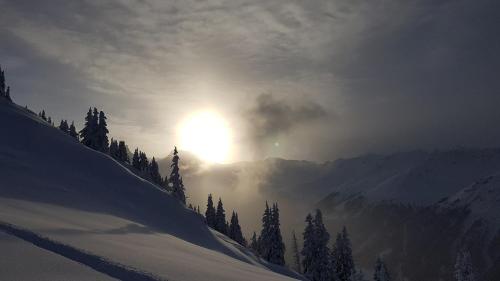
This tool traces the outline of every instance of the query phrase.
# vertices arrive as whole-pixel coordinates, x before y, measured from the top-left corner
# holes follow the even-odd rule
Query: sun
[[[227,122],[222,116],[212,111],[204,111],[191,114],[179,127],[180,144],[179,148],[193,153],[201,159],[207,162],[216,163],[222,163],[227,162],[231,146],[231,133]]]

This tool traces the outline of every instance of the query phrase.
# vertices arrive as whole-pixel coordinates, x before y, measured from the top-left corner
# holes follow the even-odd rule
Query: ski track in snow
[[[14,236],[30,243],[38,247],[57,254],[66,258],[83,264],[97,271],[118,279],[126,281],[168,281],[168,280],[118,263],[115,263],[102,257],[89,253],[68,245],[63,244],[45,237],[39,235],[26,229],[22,229],[16,226],[0,221],[0,230],[10,235]]]

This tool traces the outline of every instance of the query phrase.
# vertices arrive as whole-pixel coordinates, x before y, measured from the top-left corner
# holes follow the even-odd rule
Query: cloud
[[[259,94],[255,99],[254,103],[250,109],[245,113],[246,121],[248,122],[250,138],[258,148],[266,140],[275,138],[276,136],[285,135],[302,125],[310,123],[327,116],[326,110],[318,104],[310,100],[303,98],[299,100],[292,101],[285,99],[279,99],[270,93]]]
[[[396,1],[287,1],[206,0],[166,1],[151,0],[137,1],[110,0],[102,1],[0,1],[2,13],[0,35],[0,62],[7,70],[15,99],[36,109],[46,109],[59,118],[81,120],[86,107],[97,105],[108,113],[113,136],[130,140],[132,146],[139,146],[150,154],[165,155],[175,141],[174,126],[182,116],[207,104],[219,110],[232,112],[228,119],[246,118],[251,147],[280,135],[288,135],[286,150],[281,146],[280,157],[323,160],[368,152],[388,151],[396,149],[429,148],[462,145],[490,146],[500,143],[500,131],[494,129],[500,121],[500,115],[496,105],[500,103],[498,71],[500,60],[498,28],[500,2],[491,0]],[[249,100],[254,103],[243,115],[239,108]],[[287,93],[287,99],[259,93]],[[335,116],[335,126],[321,121]],[[129,137],[131,131],[140,133]],[[302,148],[306,142],[310,150]]]

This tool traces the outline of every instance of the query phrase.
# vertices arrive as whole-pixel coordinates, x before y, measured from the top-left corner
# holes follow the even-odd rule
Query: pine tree
[[[162,177],[159,172],[159,167],[154,157],[153,157],[150,165],[149,168],[150,175],[153,182],[159,185],[163,184],[162,183]]]
[[[207,202],[207,206],[205,214],[206,222],[208,226],[215,229],[216,225],[216,212],[213,203],[212,196],[210,193],[208,196]]]
[[[118,148],[118,158],[120,161],[125,163],[129,163],[129,156],[128,154],[126,145],[124,141],[119,141]]]
[[[284,257],[285,249],[285,245],[283,241],[280,229],[279,210],[278,205],[276,202],[271,209],[271,236],[270,247],[271,245],[270,251],[269,262],[280,265],[284,265],[285,263]]]
[[[388,271],[385,264],[380,257],[378,257],[375,265],[374,280],[375,281],[390,281],[391,279]]]
[[[51,125],[53,125],[51,117],[50,116],[47,118],[47,122]]]
[[[315,257],[314,257],[316,249],[317,242],[316,240],[314,228],[313,221],[311,214],[308,214],[305,221],[306,225],[305,229],[303,233],[303,248],[300,254],[303,256],[302,263],[303,273],[308,279],[313,280],[314,274],[316,271]]]
[[[81,143],[89,147],[93,148],[94,142],[94,134],[95,130],[92,112],[91,108],[88,109],[87,115],[85,119],[85,123],[83,129],[80,131]],[[42,111],[42,119],[44,119],[45,113],[46,112]]]
[[[133,155],[132,161],[132,165],[135,169],[140,170],[141,168],[139,153],[139,152],[138,148],[136,148]]]
[[[74,122],[72,122],[69,128],[69,135],[77,140],[79,139],[78,133],[76,132],[76,128],[74,124]]]
[[[315,218],[313,219],[310,214],[306,218],[306,222],[307,224],[304,233],[304,246],[302,252],[303,260],[302,262],[304,275],[311,280],[316,281],[325,281],[334,279],[334,275],[331,266],[331,259],[330,252],[328,248],[329,235],[322,221],[322,214],[320,210],[316,210]]]
[[[250,248],[255,254],[258,254],[259,247],[258,245],[258,241],[255,231],[254,231],[251,239]]]
[[[69,130],[67,122],[65,120],[61,120],[59,127],[59,129],[65,133],[69,133]]]
[[[4,69],[3,71],[0,65],[0,97],[5,97],[6,95],[6,85],[5,76]]]
[[[332,259],[333,269],[339,281],[347,281],[351,280],[351,276],[355,273],[355,267],[352,255],[352,249],[350,240],[348,236],[346,228],[344,227],[341,234],[340,232],[338,235],[332,251]]]
[[[103,111],[99,111],[98,121],[96,135],[97,142],[96,147],[97,150],[103,152],[107,152],[109,149],[109,140],[107,135],[109,132],[107,128],[107,124],[106,119],[107,119]]]
[[[244,238],[241,230],[241,226],[239,224],[238,214],[237,213],[233,211],[232,214],[230,223],[229,227],[228,236],[235,241],[244,246],[246,245],[246,242]]]
[[[97,109],[97,108],[94,107],[92,112],[91,125],[91,139],[92,139],[90,147],[95,150],[99,150],[99,137],[98,133],[99,119],[99,113]]]
[[[457,281],[476,281],[475,276],[473,271],[472,262],[471,256],[469,252],[464,249],[463,249],[458,252],[455,265],[455,273],[454,271],[455,279]]]
[[[226,220],[225,216],[225,212],[221,198],[220,197],[217,206],[215,217],[215,229],[221,233],[226,234],[227,234]]]
[[[196,210],[198,214],[201,214],[199,204],[197,207],[197,210]]]
[[[262,228],[261,233],[259,237],[259,255],[264,259],[269,261],[270,257],[271,246],[272,240],[271,223],[272,225],[271,211],[268,205],[268,203],[266,200],[266,204],[263,216],[262,217]]]
[[[40,112],[40,116],[44,121],[48,121],[47,120],[46,114],[44,110],[42,110],[41,114]]]
[[[118,153],[118,145],[117,141],[112,138],[110,143],[109,150],[109,155],[115,159],[119,160]]]
[[[317,272],[318,280],[330,280],[334,278],[334,274],[331,265],[331,258],[330,251],[328,247],[330,236],[325,227],[323,223],[322,216],[322,212],[317,208],[315,216],[313,221],[315,230],[315,236],[317,243],[318,248],[315,256],[316,258],[316,262],[318,265],[318,270]]]
[[[139,162],[140,170],[143,171],[147,171],[149,168],[149,162],[146,153],[140,151],[139,154]]]
[[[183,184],[182,179],[179,173],[179,163],[180,157],[179,159],[177,148],[175,147],[174,149],[171,167],[171,172],[169,178],[169,184],[171,188],[172,192],[173,195],[180,201],[184,204],[186,203],[186,198]]]
[[[302,272],[301,265],[299,249],[297,240],[296,235],[294,229],[292,232],[292,238],[293,264],[295,270],[299,273],[301,273]]]

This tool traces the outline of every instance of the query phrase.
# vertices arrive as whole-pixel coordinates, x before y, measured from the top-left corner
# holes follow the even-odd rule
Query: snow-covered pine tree
[[[458,252],[456,259],[455,268],[455,269],[454,273],[456,281],[476,281],[475,276],[473,271],[471,255],[470,254],[467,250],[463,249]]]
[[[94,149],[95,150],[99,150],[98,128],[99,120],[99,113],[97,109],[97,108],[94,107],[92,113],[91,125],[92,131],[91,129],[92,136],[91,134],[92,142],[92,143],[90,147]]]
[[[305,221],[306,225],[305,229],[303,233],[303,247],[301,253],[303,257],[302,261],[302,265],[303,273],[308,279],[313,280],[315,272],[317,271],[315,261],[315,255],[317,244],[313,222],[311,214],[308,214]]]
[[[251,240],[250,245],[250,249],[256,254],[258,254],[259,247],[258,244],[258,240],[255,232],[254,230]]]
[[[109,149],[109,155],[114,158],[114,159],[119,160],[118,157],[118,145],[117,141],[112,138],[111,139]]]
[[[244,238],[241,230],[241,226],[239,224],[238,214],[237,213],[233,211],[230,222],[229,231],[228,230],[229,237],[240,244],[240,245],[245,246],[246,242]]]
[[[126,145],[124,141],[119,141],[118,148],[118,159],[122,162],[127,163],[131,162],[129,160],[129,157]]]
[[[272,236],[271,226],[272,222],[271,211],[269,207],[267,200],[263,216],[262,217],[262,228],[258,243],[259,247],[259,255],[264,259],[269,261],[270,257],[271,246]]]
[[[208,196],[207,202],[207,206],[205,214],[206,222],[208,226],[215,229],[216,225],[216,218],[215,220],[216,213],[213,202],[212,196],[210,193]]]
[[[65,133],[69,133],[69,128],[67,122],[65,120],[61,120],[59,127],[59,129]]]
[[[271,232],[270,251],[269,262],[280,265],[284,265],[285,263],[284,257],[285,249],[285,245],[283,241],[280,229],[279,209],[277,203],[274,203],[271,212]]]
[[[159,167],[154,157],[153,156],[149,169],[150,175],[153,182],[159,185],[163,184],[162,183],[162,176],[161,176],[159,171]]]
[[[172,159],[171,168],[171,172],[169,178],[169,184],[173,195],[180,201],[184,204],[186,203],[186,198],[183,184],[182,179],[179,172],[179,163],[180,157],[178,156],[178,152],[176,147],[174,147],[173,157]]]
[[[293,264],[293,268],[299,273],[303,272],[302,271],[301,262],[300,257],[299,248],[295,232],[296,231],[292,230],[292,246]]]
[[[140,160],[139,152],[138,148],[136,148],[133,155],[132,161],[132,165],[135,169],[139,170],[141,169]]]
[[[322,214],[321,210],[317,209],[313,222],[314,226],[314,232],[316,243],[317,249],[316,247],[315,260],[316,268],[317,270],[314,275],[316,276],[317,280],[323,281],[330,280],[334,279],[335,275],[332,266],[330,249],[328,248],[328,244],[330,236],[325,227],[322,218]]]
[[[80,131],[81,143],[87,146],[92,148],[93,147],[94,139],[94,132],[95,130],[92,112],[92,110],[90,107],[85,118],[85,123],[83,129]],[[44,119],[45,113],[46,112],[42,111],[42,119]]]
[[[107,135],[109,132],[107,128],[107,125],[105,113],[102,111],[100,111],[99,114],[97,127],[96,136],[97,141],[97,145],[96,149],[99,151],[103,152],[107,152],[109,149],[109,140]]]
[[[355,273],[355,265],[353,260],[351,243],[346,229],[344,226],[342,232],[338,234],[332,250],[332,261],[333,269],[339,281],[347,281],[351,280],[351,276]]]
[[[3,71],[0,65],[0,97],[5,97],[6,93],[6,85],[5,76],[4,69]]]
[[[376,261],[374,273],[374,281],[390,281],[391,279],[389,273],[385,264],[381,258],[379,256]]]
[[[76,128],[73,121],[72,121],[71,125],[69,127],[69,135],[77,140],[79,139],[78,132],[77,134]]]
[[[10,94],[10,88],[6,83],[5,74],[4,69],[3,71],[0,65],[0,97],[4,97],[5,98],[10,102],[12,102],[12,100]]]
[[[225,211],[223,207],[223,204],[221,198],[219,198],[219,199],[216,210],[215,219],[215,229],[220,232],[224,234],[227,234],[226,219],[225,215]]]
[[[139,170],[143,171],[147,171],[149,168],[149,161],[145,152],[140,151],[139,154],[139,166],[140,166]]]

